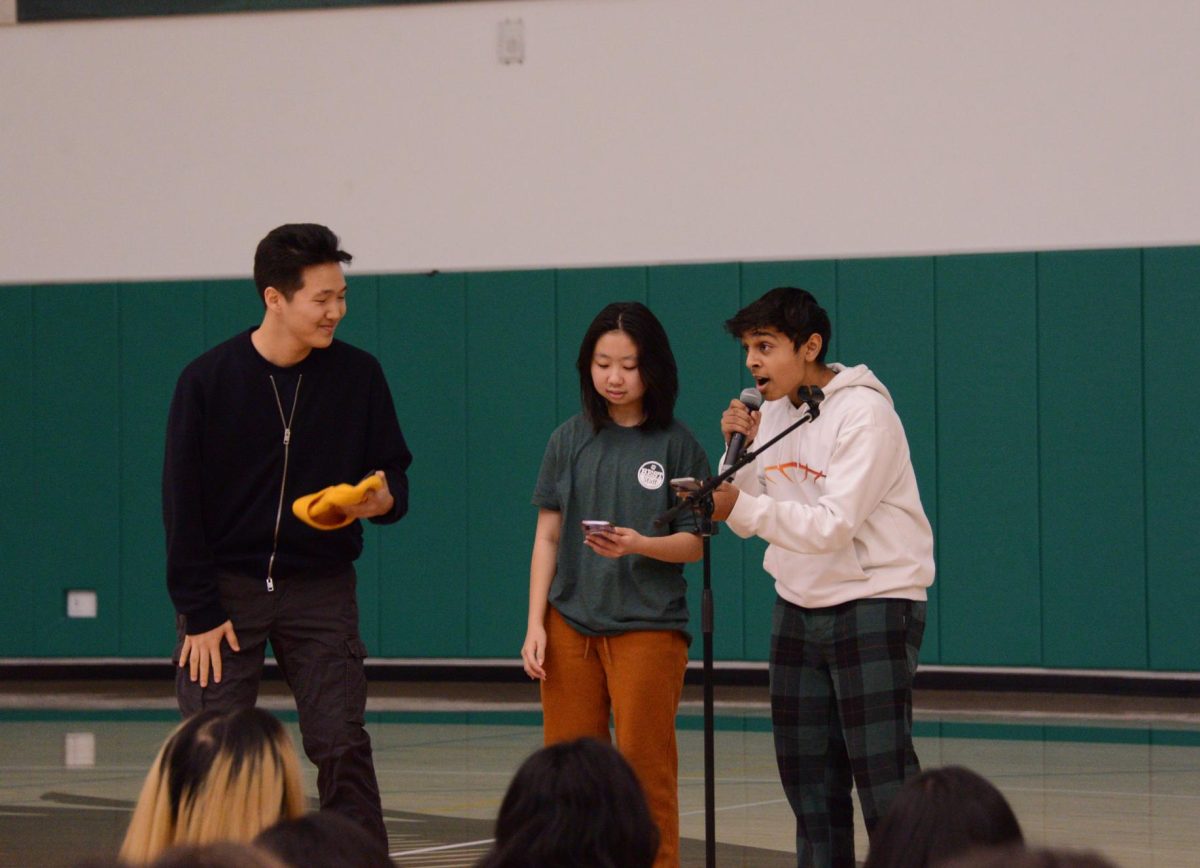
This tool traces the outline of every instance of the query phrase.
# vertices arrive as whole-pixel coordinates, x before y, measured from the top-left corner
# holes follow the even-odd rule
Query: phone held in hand
[[[584,533],[588,535],[604,532],[610,532],[614,530],[614,526],[609,521],[603,520],[582,520],[581,523]]]
[[[682,477],[680,478],[672,478],[670,481],[671,488],[677,494],[684,494],[696,491],[700,488],[700,482],[696,479],[692,477]]]

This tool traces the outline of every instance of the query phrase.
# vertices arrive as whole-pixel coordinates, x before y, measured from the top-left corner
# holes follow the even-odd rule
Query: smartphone
[[[696,479],[692,477],[684,477],[680,478],[671,478],[670,483],[671,487],[677,494],[697,491],[700,487],[701,483]]]
[[[610,532],[614,530],[614,526],[609,521],[603,520],[582,520],[581,523],[585,534],[590,534],[602,532]]]

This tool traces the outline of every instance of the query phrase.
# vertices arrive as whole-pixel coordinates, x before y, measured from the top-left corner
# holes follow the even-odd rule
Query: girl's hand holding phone
[[[583,542],[596,553],[602,557],[615,558],[630,554],[640,553],[643,535],[630,528],[612,526],[611,528],[586,534]]]

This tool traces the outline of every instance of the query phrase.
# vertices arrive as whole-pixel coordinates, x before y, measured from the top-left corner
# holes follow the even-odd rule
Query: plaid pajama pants
[[[924,629],[926,603],[900,599],[866,599],[825,608],[805,609],[778,598],[774,609],[770,661],[770,692],[776,756],[781,782],[797,820],[797,857],[800,868],[855,868],[851,784],[857,787],[868,831],[874,828],[904,781],[920,771],[912,740],[912,682]]]

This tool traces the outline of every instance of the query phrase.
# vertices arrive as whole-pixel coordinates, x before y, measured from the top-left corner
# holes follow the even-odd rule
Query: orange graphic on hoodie
[[[764,474],[768,483],[773,481],[770,476],[771,471],[776,471],[787,480],[791,482],[797,481],[788,473],[788,469],[793,468],[803,471],[804,475],[800,480],[802,482],[808,481],[810,478],[814,481],[826,477],[826,472],[816,470],[802,463],[794,462],[786,462],[776,465],[768,466],[764,468]]]

